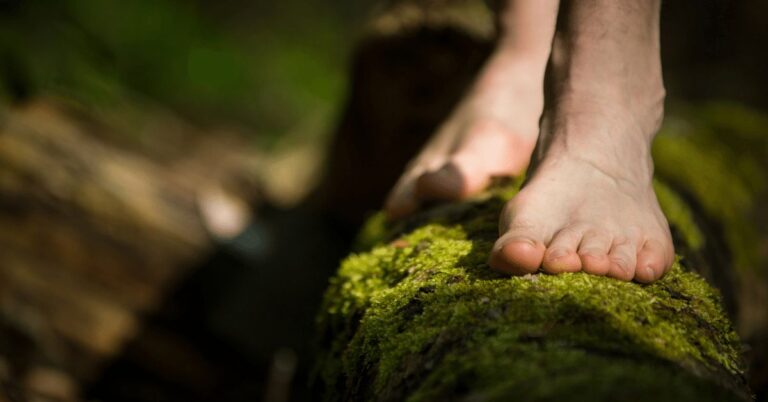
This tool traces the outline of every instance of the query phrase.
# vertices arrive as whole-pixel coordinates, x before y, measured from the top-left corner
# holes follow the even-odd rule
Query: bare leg
[[[500,18],[502,29],[500,40],[494,52],[480,73],[474,85],[457,108],[439,129],[417,158],[413,160],[391,193],[385,208],[391,218],[395,218],[411,213],[424,201],[457,199],[484,189],[492,175],[517,175],[526,169],[538,134],[538,123],[543,107],[543,77],[554,34],[558,4],[558,0],[509,0]]]
[[[535,169],[529,181],[516,198],[509,203],[501,218],[500,237],[493,250],[490,263],[496,269],[514,274],[523,274],[541,269],[550,273],[579,271],[648,283],[660,278],[673,261],[674,251],[667,222],[660,209],[651,184],[653,168],[650,152],[650,144],[662,120],[664,95],[659,48],[659,0],[563,0],[547,76],[547,96],[538,147],[534,159]]]

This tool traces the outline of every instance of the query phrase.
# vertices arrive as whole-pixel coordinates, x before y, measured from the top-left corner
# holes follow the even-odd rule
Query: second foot
[[[525,170],[536,142],[538,119],[541,113],[543,96],[540,80],[529,78],[544,74],[534,65],[520,61],[515,54],[498,51],[488,63],[470,92],[417,157],[411,162],[391,193],[385,205],[385,210],[390,218],[398,218],[412,213],[424,202],[457,200],[478,192],[485,188],[493,176],[516,176]]]

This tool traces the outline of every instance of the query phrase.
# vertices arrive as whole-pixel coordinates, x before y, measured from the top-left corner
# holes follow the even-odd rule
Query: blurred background
[[[0,401],[198,401],[311,400],[312,319],[329,276],[346,253],[362,220],[376,210],[402,165],[418,147],[421,138],[383,156],[361,153],[357,159],[385,162],[367,167],[376,180],[348,179],[360,173],[339,162],[357,149],[337,137],[355,110],[344,103],[360,94],[355,83],[373,72],[353,60],[367,55],[355,49],[378,2],[353,0],[211,1],[191,0],[0,0]],[[717,109],[729,118],[762,121],[768,103],[767,2],[709,0],[663,2],[662,49],[670,105],[692,105],[714,102],[734,106]],[[762,256],[768,254],[764,212],[755,218]],[[768,376],[764,365],[756,365],[753,382],[763,393]],[[465,63],[478,64],[489,48],[479,44]],[[765,288],[756,287],[745,300],[767,301]],[[764,334],[760,318],[741,332]],[[433,114],[439,117],[450,111],[451,97]],[[749,311],[755,318],[766,314],[762,304]],[[760,346],[748,345],[753,355]]]

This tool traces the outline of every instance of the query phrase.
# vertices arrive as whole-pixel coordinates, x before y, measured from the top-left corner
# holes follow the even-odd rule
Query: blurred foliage
[[[345,86],[345,67],[358,27],[374,0],[338,0],[331,2],[316,0],[247,1],[243,0],[130,0],[0,0],[0,99],[15,101],[34,95],[54,95],[90,108],[134,107],[149,101],[168,106],[197,122],[224,122],[244,125],[266,144],[287,133],[302,133],[301,137],[326,131]],[[670,96],[677,98],[732,99],[759,106],[767,103],[765,74],[766,58],[755,46],[768,36],[758,11],[766,9],[768,3],[755,0],[735,3],[721,0],[705,0],[692,9],[687,2],[666,2],[662,15],[662,47]]]
[[[108,108],[148,100],[166,105],[198,122],[229,121],[246,125],[268,143],[282,134],[305,127],[323,127],[333,115],[333,109],[344,89],[345,65],[356,28],[353,23],[366,8],[361,2],[329,7],[318,0],[247,3],[243,1],[197,2],[174,0],[9,0],[0,0],[0,93],[5,101],[21,100],[32,95],[50,94],[94,108]]]

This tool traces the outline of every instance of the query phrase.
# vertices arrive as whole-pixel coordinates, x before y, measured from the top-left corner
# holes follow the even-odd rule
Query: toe
[[[406,174],[396,185],[388,197],[385,203],[384,209],[388,219],[392,220],[401,218],[414,212],[419,208],[419,202],[415,192],[415,180]]]
[[[603,276],[607,274],[611,266],[611,262],[608,256],[611,246],[611,237],[607,232],[599,231],[590,231],[584,234],[584,235],[578,250],[579,258],[580,256],[583,271],[590,274]]]
[[[634,243],[627,241],[623,241],[614,243],[609,253],[610,266],[607,275],[614,278],[626,281],[632,280],[634,276],[637,256],[636,252],[637,248]]]
[[[466,133],[451,154],[448,160],[441,166],[422,175],[416,180],[415,193],[418,198],[424,200],[457,200],[479,192],[487,187],[492,176],[513,176],[519,174],[527,166],[532,148],[535,141],[512,133],[505,127],[490,121],[479,121],[466,128]]]
[[[634,279],[638,282],[643,283],[649,283],[658,279],[664,274],[671,264],[671,259],[668,255],[673,254],[661,241],[651,239],[646,242],[638,253],[636,270]]]
[[[557,233],[547,247],[543,258],[542,267],[545,272],[555,274],[565,272],[575,272],[580,270],[582,266],[581,261],[576,251],[582,238],[583,234],[581,230],[573,228],[565,228]]]
[[[471,173],[461,170],[457,164],[450,162],[444,165],[440,168],[434,171],[427,172],[418,177],[415,184],[415,194],[419,199],[428,200],[452,200],[461,199],[472,192],[477,191],[472,187],[484,187],[483,183],[479,184],[471,183],[474,186],[470,186],[467,178],[475,176]],[[476,182],[480,180],[475,179]]]
[[[542,243],[523,236],[515,235],[517,236],[504,236],[498,240],[492,251],[489,262],[490,266],[494,269],[498,271],[514,275],[521,275],[536,272],[541,265],[546,247]]]
[[[546,248],[546,242],[551,236],[547,237],[543,225],[538,223],[541,219],[534,219],[521,213],[521,206],[527,202],[525,192],[521,191],[514,199],[506,204],[503,212],[501,213],[499,227],[501,235],[494,245],[489,261],[490,266],[499,271],[515,275],[521,275],[536,272],[541,266]]]

